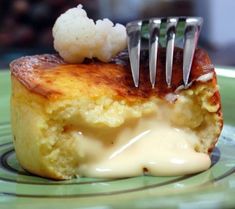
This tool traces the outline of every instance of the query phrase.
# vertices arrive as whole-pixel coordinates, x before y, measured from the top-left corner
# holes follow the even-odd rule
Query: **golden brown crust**
[[[46,55],[42,55],[28,56],[22,57],[10,63],[10,67],[12,75],[22,83],[26,88],[32,92],[33,92],[45,97],[50,97],[50,95],[55,94],[60,94],[60,92],[56,91],[52,91],[48,89],[44,88],[40,82],[38,82],[40,75],[45,74],[46,70],[54,67],[64,63],[62,59],[59,56],[55,55],[50,55],[44,54]],[[41,72],[44,70],[45,72]]]
[[[183,84],[182,77],[182,64],[183,50],[176,47],[174,54],[174,59],[172,83],[171,88],[168,88],[165,80],[165,49],[160,49],[158,54],[158,60],[156,84],[156,88],[152,89],[149,81],[148,62],[147,55],[143,54],[141,62],[140,79],[140,85],[138,89],[134,87],[127,53],[121,53],[109,63],[103,63],[96,60],[88,60],[81,64],[66,64],[58,55],[40,55],[23,57],[14,61],[10,64],[12,75],[16,77],[28,90],[47,98],[54,97],[64,94],[60,89],[53,88],[53,80],[63,72],[74,78],[79,78],[80,81],[86,81],[90,86],[99,85],[105,86],[115,91],[117,95],[128,100],[145,99],[154,96],[164,97],[167,93],[174,92],[177,87]],[[196,79],[200,76],[215,71],[206,52],[198,48],[195,53],[195,57],[193,62],[190,80],[193,84],[197,83]],[[214,75],[213,82],[216,85],[216,79]],[[219,98],[215,96],[214,98],[217,103]],[[49,88],[47,84],[51,84]]]

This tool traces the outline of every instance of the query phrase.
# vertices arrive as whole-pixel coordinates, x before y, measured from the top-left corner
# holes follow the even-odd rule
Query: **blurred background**
[[[8,63],[19,56],[44,53],[53,53],[53,42],[51,30],[55,21],[58,16],[69,8],[73,7],[80,3],[84,5],[89,17],[94,19],[94,20],[107,17],[113,21],[125,24],[129,21],[142,18],[166,16],[201,16],[205,19],[199,42],[200,47],[205,48],[208,52],[214,64],[219,65],[235,66],[235,4],[234,0],[152,0],[62,0],[0,0],[0,69],[8,68]]]

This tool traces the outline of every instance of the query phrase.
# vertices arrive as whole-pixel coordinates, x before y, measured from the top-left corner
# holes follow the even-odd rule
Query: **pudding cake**
[[[22,167],[33,174],[54,179],[69,179],[76,176],[111,178],[117,178],[143,175],[166,176],[185,175],[203,171],[209,168],[211,164],[210,155],[219,137],[223,123],[220,98],[214,69],[206,52],[200,49],[196,50],[190,76],[190,85],[184,89],[182,78],[182,61],[183,53],[182,49],[175,48],[172,83],[170,89],[165,82],[165,49],[159,49],[156,82],[156,87],[152,89],[148,75],[148,58],[143,54],[141,58],[140,81],[139,88],[135,88],[132,79],[128,54],[125,52],[121,52],[106,63],[95,59],[86,59],[81,63],[70,64],[66,62],[58,55],[39,55],[22,57],[10,63],[12,84],[11,108],[12,130],[16,155]]]

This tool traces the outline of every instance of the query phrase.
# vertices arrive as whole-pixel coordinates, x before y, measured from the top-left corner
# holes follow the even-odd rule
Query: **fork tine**
[[[171,87],[172,74],[173,66],[173,59],[174,49],[176,34],[176,28],[179,21],[185,21],[184,45],[183,60],[183,81],[185,86],[188,85],[190,73],[192,65],[194,54],[200,31],[203,19],[199,17],[173,17],[169,18],[154,18],[149,20],[149,75],[151,84],[154,89],[156,81],[157,65],[157,58],[159,42],[160,31],[161,23],[166,21],[166,54],[165,73],[165,77],[168,87]],[[141,35],[142,25],[148,20],[140,20],[138,21],[130,22],[126,25],[127,37],[128,50],[129,54],[130,64],[132,75],[135,87],[139,86],[140,57],[141,39]]]
[[[151,81],[152,88],[154,88],[156,80],[156,76],[157,60],[158,44],[159,34],[160,36],[160,31],[161,19],[151,19],[149,22],[149,36],[150,34],[149,41],[149,67],[150,83]]]
[[[166,82],[169,88],[171,85],[172,71],[173,61],[173,57],[174,47],[175,39],[176,27],[178,20],[178,18],[171,18],[167,19],[166,35],[167,35],[166,53]]]
[[[202,23],[202,19],[200,18],[187,18],[186,20],[185,33],[184,37],[185,35],[183,58],[183,81],[185,86],[189,85],[188,84],[189,77],[193,60],[195,49],[197,44],[198,36],[199,38],[200,27]]]
[[[127,37],[128,51],[130,56],[130,60],[132,76],[133,78],[135,87],[138,87],[139,83],[139,69],[140,55],[141,37],[141,31],[142,21],[136,21],[138,22],[134,22],[127,24]]]

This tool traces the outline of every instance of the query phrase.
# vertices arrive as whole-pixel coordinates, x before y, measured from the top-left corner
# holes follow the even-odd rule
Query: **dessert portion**
[[[223,122],[220,99],[214,69],[206,52],[200,49],[196,50],[190,77],[190,85],[186,90],[183,86],[182,75],[183,50],[176,48],[174,53],[172,85],[170,89],[165,82],[165,49],[159,49],[158,58],[156,88],[152,89],[148,74],[148,56],[142,55],[140,74],[140,88],[135,88],[133,84],[128,56],[127,52],[121,52],[109,62],[105,63],[95,59],[85,59],[83,63],[77,64],[69,64],[57,55],[40,55],[23,57],[11,63],[12,92],[11,103],[12,130],[14,137],[14,144],[17,158],[24,169],[41,176],[56,179],[67,179],[78,176],[109,178],[131,177],[145,174],[157,176],[170,176],[190,174],[206,170],[210,167],[211,161],[209,156],[217,141],[222,128]]]
[[[182,67],[183,53],[182,49],[176,48],[174,52],[172,85],[170,89],[165,82],[165,49],[159,49],[157,67],[156,88],[152,88],[149,81],[148,64],[148,57],[146,53],[142,53],[140,69],[140,85],[138,89],[134,87],[132,79],[128,54],[122,50],[126,48],[126,34],[125,27],[119,24],[114,25],[107,19],[95,21],[88,18],[86,12],[79,6],[69,10],[58,18],[53,28],[54,46],[60,55],[39,55],[23,57],[10,63],[12,84],[11,108],[12,130],[16,155],[22,167],[32,173],[45,177],[56,179],[67,179],[77,176],[109,178],[116,178],[136,176],[144,174],[158,176],[170,176],[190,174],[206,170],[211,166],[210,154],[218,139],[223,125],[220,98],[217,85],[215,72],[207,54],[201,49],[196,50],[192,67],[189,87],[184,88],[182,78]]]

